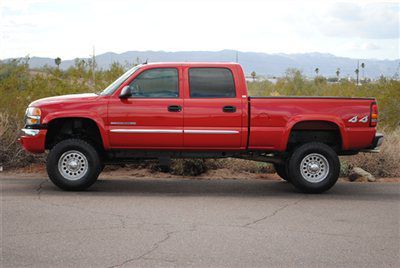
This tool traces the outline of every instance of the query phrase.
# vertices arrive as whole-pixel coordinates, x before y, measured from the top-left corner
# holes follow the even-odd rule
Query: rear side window
[[[177,69],[173,68],[159,68],[157,69],[153,69],[147,70],[143,72],[134,79],[129,86],[133,98],[176,98],[179,96],[178,81],[178,73]]]
[[[189,75],[190,97],[193,98],[232,98],[236,97],[236,94],[233,76],[231,70],[224,68],[189,68]]]

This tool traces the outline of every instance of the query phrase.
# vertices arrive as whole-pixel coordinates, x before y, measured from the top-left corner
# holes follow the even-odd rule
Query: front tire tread
[[[62,141],[56,144],[50,151],[47,157],[46,166],[47,172],[50,179],[54,184],[63,190],[70,191],[81,191],[86,189],[92,185],[97,179],[102,169],[101,170],[102,165],[101,160],[97,151],[93,146],[84,140],[71,138]],[[69,150],[75,150],[79,151],[85,155],[88,161],[88,165],[89,167],[86,174],[81,179],[77,180],[68,180],[62,176],[58,169],[58,162],[62,154]]]

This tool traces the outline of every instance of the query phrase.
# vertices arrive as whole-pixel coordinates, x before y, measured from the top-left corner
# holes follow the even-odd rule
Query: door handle
[[[236,112],[236,107],[232,106],[224,106],[222,110],[224,111],[222,112],[228,113],[232,113]]]
[[[171,112],[178,112],[182,111],[182,107],[178,105],[172,105],[168,106],[168,111]]]

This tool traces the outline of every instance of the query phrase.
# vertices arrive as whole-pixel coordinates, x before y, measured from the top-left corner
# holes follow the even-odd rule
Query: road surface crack
[[[126,228],[126,224],[125,219],[126,217],[122,215],[114,215],[118,217],[121,225],[121,228],[124,229]]]
[[[154,258],[144,257],[141,259],[148,260],[163,261],[163,262],[174,263],[178,261],[175,259],[170,259]]]
[[[46,178],[45,180],[40,183],[36,189],[37,195],[39,200],[41,200],[41,195],[43,188],[42,188],[45,182],[46,184],[47,180]]]
[[[108,267],[110,268],[121,267],[129,263],[142,259],[149,259],[151,258],[146,258],[146,256],[152,253],[158,249],[162,243],[164,243],[171,238],[172,235],[179,232],[180,231],[173,231],[167,233],[164,238],[154,243],[151,249],[150,249],[141,255],[137,257],[126,260],[123,262],[119,264]],[[172,260],[166,260],[164,261],[175,262]]]
[[[126,223],[125,219],[130,218],[125,215],[116,214],[110,213],[99,212],[85,208],[84,208],[74,205],[60,204],[52,202],[47,202],[42,199],[43,186],[47,181],[47,179],[46,179],[40,183],[37,187],[36,189],[38,200],[46,204],[47,205],[58,207],[66,207],[75,209],[94,214],[108,216],[117,217],[120,223],[120,228],[126,228]]]
[[[305,198],[301,198],[296,201],[292,203],[289,203],[280,207],[272,212],[273,213],[269,214],[257,219],[243,225],[240,227],[248,227],[252,225],[256,224],[260,222],[273,217],[276,215],[280,212],[289,207],[292,206],[296,205]]]

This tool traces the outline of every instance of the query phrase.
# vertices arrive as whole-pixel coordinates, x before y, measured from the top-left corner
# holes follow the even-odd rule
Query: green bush
[[[176,175],[192,176],[196,176],[201,175],[201,174],[206,172],[208,168],[207,169],[206,161],[203,159],[175,159],[177,160],[173,160],[170,169],[170,173]]]

